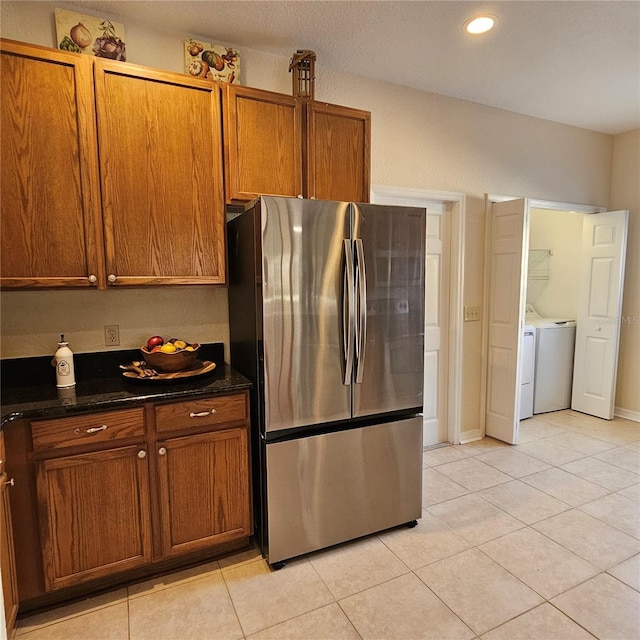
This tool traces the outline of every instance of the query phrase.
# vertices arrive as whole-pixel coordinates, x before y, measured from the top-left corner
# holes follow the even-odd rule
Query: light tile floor
[[[290,561],[283,570],[273,572],[255,550],[141,583],[20,620],[16,640],[240,640],[355,640],[474,639],[491,640],[640,639],[640,424],[624,420],[603,421],[567,410],[533,417],[521,423],[521,444],[513,447],[488,438],[476,443],[433,448],[424,452],[423,516],[417,527],[396,529]]]

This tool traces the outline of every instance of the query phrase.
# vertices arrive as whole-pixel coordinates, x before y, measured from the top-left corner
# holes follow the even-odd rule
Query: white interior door
[[[625,257],[627,238],[628,211],[615,211],[584,216],[579,303],[577,318],[576,343],[571,409],[606,419],[613,419],[621,315]]]
[[[423,445],[427,446],[447,441],[447,335],[448,283],[446,259],[448,254],[448,224],[445,205],[429,205],[427,212],[426,280],[425,305],[424,400],[423,405]]]
[[[525,259],[528,252],[528,229],[529,203],[527,199],[517,199],[493,204],[491,208],[489,263],[489,291],[487,316],[488,328],[487,371],[487,391],[485,431],[487,435],[512,444],[518,444],[519,424],[520,337],[524,312],[526,269]]]
[[[462,268],[460,262],[462,255],[462,242],[455,229],[460,233],[460,225],[455,222],[450,194],[392,187],[377,187],[372,193],[372,203],[423,207],[427,209],[427,220],[425,292],[425,333],[423,419],[423,446],[449,441],[458,441],[460,412],[460,365],[456,366],[461,358],[461,332],[454,319],[459,315],[449,308],[455,296],[454,305],[459,298],[461,310]],[[452,255],[454,243],[461,255]]]

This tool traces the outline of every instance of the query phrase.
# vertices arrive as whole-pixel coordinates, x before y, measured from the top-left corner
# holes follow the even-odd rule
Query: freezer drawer
[[[398,421],[276,443],[266,445],[268,561],[273,563],[421,518],[422,486],[422,418],[415,417]]]

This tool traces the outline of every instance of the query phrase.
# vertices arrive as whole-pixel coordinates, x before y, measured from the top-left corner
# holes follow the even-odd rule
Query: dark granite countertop
[[[74,358],[76,386],[69,389],[57,389],[55,383],[55,372],[50,363],[51,356],[5,360],[0,361],[1,370],[0,427],[5,428],[8,423],[25,418],[59,417],[75,413],[90,412],[138,405],[151,401],[176,400],[227,393],[251,388],[251,382],[224,362],[224,346],[220,343],[202,345],[199,356],[204,360],[211,360],[217,364],[213,372],[197,377],[183,378],[178,381],[155,381],[131,379],[123,377],[118,365],[140,359],[140,353],[137,349],[86,354],[76,354]]]

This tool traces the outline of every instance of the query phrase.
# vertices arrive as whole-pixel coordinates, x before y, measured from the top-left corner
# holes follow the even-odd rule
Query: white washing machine
[[[524,325],[521,340],[521,358],[522,362],[521,366],[520,385],[520,411],[519,420],[525,419],[533,415],[534,395],[535,355],[535,347],[536,329],[531,325]]]
[[[531,305],[527,305],[526,323],[536,328],[534,395],[533,413],[537,414],[570,408],[571,403],[575,342],[576,324],[575,320],[563,318],[550,318],[540,317]]]

